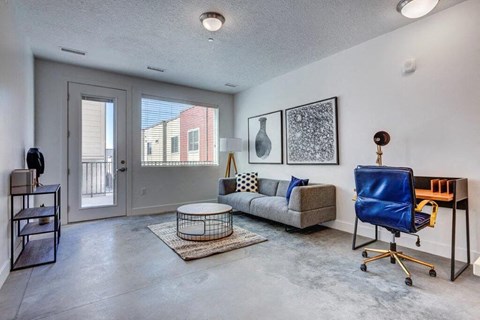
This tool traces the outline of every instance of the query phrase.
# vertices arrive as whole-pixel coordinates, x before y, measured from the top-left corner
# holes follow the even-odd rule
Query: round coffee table
[[[215,203],[198,203],[181,206],[177,210],[177,236],[185,240],[200,241],[207,241],[220,239],[230,236],[233,232],[233,222],[232,207],[228,205]]]

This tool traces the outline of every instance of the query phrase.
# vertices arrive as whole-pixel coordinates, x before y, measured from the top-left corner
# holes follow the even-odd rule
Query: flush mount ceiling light
[[[419,18],[427,14],[435,8],[439,1],[440,0],[401,0],[397,6],[397,11],[406,17],[412,19]]]
[[[213,32],[219,30],[225,22],[225,18],[220,14],[215,12],[205,12],[207,13],[203,13],[200,17],[200,20],[204,27],[208,30]]]

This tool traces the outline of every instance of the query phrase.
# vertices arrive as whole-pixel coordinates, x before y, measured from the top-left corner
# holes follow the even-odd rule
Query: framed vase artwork
[[[295,164],[302,165],[317,164],[339,165],[338,144],[337,96],[331,98],[291,108],[285,110],[286,126],[286,132],[287,164]]]
[[[277,111],[252,117],[248,118],[248,155],[250,164],[283,164],[283,129],[282,131],[283,115],[282,110]]]

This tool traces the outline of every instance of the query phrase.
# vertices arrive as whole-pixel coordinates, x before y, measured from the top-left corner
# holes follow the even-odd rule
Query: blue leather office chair
[[[361,271],[367,271],[367,263],[384,258],[390,257],[391,263],[397,262],[407,275],[405,282],[409,287],[413,284],[410,273],[402,261],[411,261],[429,267],[429,275],[435,278],[436,272],[433,265],[406,255],[396,250],[395,238],[400,236],[400,232],[412,234],[428,226],[434,228],[438,206],[433,200],[423,200],[418,206],[416,202],[413,171],[409,168],[404,168],[380,166],[359,166],[354,170],[357,195],[355,206],[356,215],[363,222],[367,222],[377,226],[384,227],[392,233],[392,240],[389,250],[384,250],[365,248],[361,255],[366,258],[361,266]],[[432,210],[430,214],[422,212],[423,207],[428,204],[432,205]],[[374,252],[379,254],[368,259],[368,252]],[[421,245],[418,236],[417,246]]]

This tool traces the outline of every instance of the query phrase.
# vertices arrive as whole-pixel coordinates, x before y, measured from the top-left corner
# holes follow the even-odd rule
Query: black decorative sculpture
[[[45,166],[44,157],[42,153],[40,152],[38,148],[30,148],[27,153],[26,159],[27,163],[28,169],[36,169],[36,185],[38,186],[40,185],[39,180],[40,175],[44,173]]]
[[[271,141],[266,132],[266,124],[267,118],[263,117],[262,116],[259,120],[260,124],[260,128],[256,136],[255,143],[255,149],[257,157],[264,159],[268,157],[271,151],[272,145]]]
[[[374,141],[377,146],[377,158],[376,163],[381,166],[382,164],[382,157],[383,153],[381,147],[387,145],[390,141],[390,136],[387,132],[383,131],[378,131],[374,136]]]

